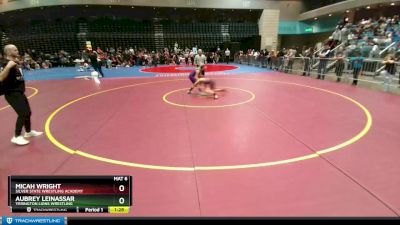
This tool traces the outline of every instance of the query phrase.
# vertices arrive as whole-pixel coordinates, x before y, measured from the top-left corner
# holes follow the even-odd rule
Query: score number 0
[[[124,192],[125,188],[125,186],[124,185],[120,185],[118,189],[119,189],[120,192]],[[122,197],[120,199],[119,197],[119,202],[122,206],[125,202],[125,199]]]

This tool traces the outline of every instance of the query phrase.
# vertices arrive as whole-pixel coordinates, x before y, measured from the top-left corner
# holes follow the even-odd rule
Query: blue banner
[[[64,225],[65,220],[64,217],[11,217],[3,216],[2,219],[2,225],[35,225],[39,224],[44,225],[50,224],[55,225]]]

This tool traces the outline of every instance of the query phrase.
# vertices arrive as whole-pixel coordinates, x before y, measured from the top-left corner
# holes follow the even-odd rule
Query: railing
[[[331,50],[329,51],[332,53],[336,55],[336,50],[340,47],[345,45],[345,42],[343,42],[341,43]],[[319,65],[319,61],[315,63],[312,68],[314,69],[315,68]],[[334,64],[337,62],[336,61],[332,62],[330,62],[332,63],[327,66],[330,67]],[[315,52],[314,55],[316,55]]]
[[[324,48],[323,44],[322,47],[316,51],[315,50],[314,54],[319,54],[317,53],[321,52]],[[326,43],[330,40],[328,39],[323,40],[325,41],[319,42],[322,43]]]
[[[377,85],[379,89],[386,91],[395,90],[394,88],[400,87],[399,77],[400,63],[396,61],[396,73],[392,75],[388,73],[384,70],[384,65],[382,60],[372,59],[365,59],[363,62],[358,74],[353,74],[358,71],[354,69],[353,61],[352,61],[347,58],[339,61],[334,58],[329,58],[320,60],[319,58],[299,57],[294,57],[290,58],[284,57],[257,57],[244,55],[240,56],[237,55],[233,58],[235,63],[250,65],[293,74],[297,74],[322,78],[326,77],[337,81],[361,83],[368,86]],[[317,65],[315,69],[313,65]]]
[[[341,43],[331,50],[331,52],[334,52],[335,53],[338,48],[345,45],[345,42],[343,42]]]
[[[314,52],[313,54],[316,55],[321,52],[324,48],[325,47],[321,47],[321,48]]]
[[[392,43],[381,51],[379,52],[379,56],[380,56],[392,47],[397,43],[395,42]]]

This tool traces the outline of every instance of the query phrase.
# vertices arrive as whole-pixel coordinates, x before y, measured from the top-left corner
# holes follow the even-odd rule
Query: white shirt
[[[230,52],[228,48],[225,52],[226,57],[227,56],[230,56]]]
[[[200,57],[200,55],[196,55],[194,61],[195,65],[206,64],[206,57],[203,53]]]

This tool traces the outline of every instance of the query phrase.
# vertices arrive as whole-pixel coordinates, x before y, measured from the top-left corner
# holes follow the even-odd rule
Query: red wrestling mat
[[[400,97],[347,85],[290,75],[267,73],[241,76],[214,76],[217,86],[225,89],[217,100],[197,95],[197,89],[190,96],[186,92],[191,84],[189,80],[176,78],[102,79],[100,84],[87,80],[34,81],[26,84],[38,90],[38,94],[31,98],[33,129],[47,130],[47,135],[33,139],[29,146],[17,147],[10,142],[16,119],[15,113],[9,108],[0,111],[0,176],[0,211],[2,215],[10,215],[7,205],[7,175],[77,175],[124,174],[133,176],[133,207],[130,216],[398,216],[400,209],[399,187],[400,183],[400,166],[398,162],[400,145]],[[7,105],[1,97],[0,106]]]

